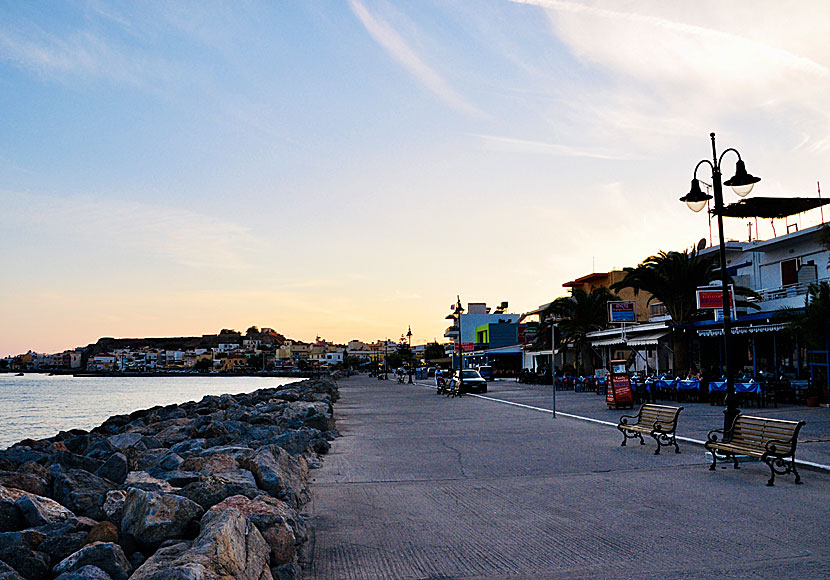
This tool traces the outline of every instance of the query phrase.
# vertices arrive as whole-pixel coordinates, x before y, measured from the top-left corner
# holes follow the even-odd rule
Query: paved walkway
[[[449,400],[424,387],[354,377],[340,381],[341,398],[335,409],[341,437],[335,440],[322,468],[314,471],[310,514],[313,532],[311,579],[425,579],[664,578],[668,579],[830,577],[830,550],[827,499],[830,495],[830,473],[802,469],[803,486],[793,485],[791,476],[781,477],[775,487],[766,487],[767,468],[757,462],[709,473],[701,447],[683,443],[682,454],[653,455],[653,445],[620,447],[619,432],[605,425],[561,417],[553,421],[550,414],[470,396]],[[497,383],[487,396],[517,398],[528,391]]]
[[[797,459],[830,467],[830,408],[823,407],[811,408],[801,405],[779,405],[779,407],[759,408],[752,406],[740,408],[744,414],[765,416],[791,420],[805,420],[807,424],[801,429],[797,451]],[[658,403],[683,406],[678,425],[678,436],[705,442],[709,430],[723,428],[723,406],[713,406],[707,403],[658,401]],[[633,411],[608,409],[604,396],[589,392],[556,391],[556,411],[616,424],[622,414],[636,413],[638,404]],[[525,385],[511,380],[490,382],[487,397],[533,406],[550,411],[553,405],[551,385]],[[432,387],[427,381],[418,381],[421,385]]]

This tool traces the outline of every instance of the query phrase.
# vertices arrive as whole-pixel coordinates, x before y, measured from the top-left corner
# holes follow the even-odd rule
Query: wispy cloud
[[[470,134],[474,137],[482,139],[487,147],[492,150],[522,153],[534,153],[560,156],[583,157],[613,160],[633,159],[634,155],[613,152],[590,148],[584,148],[515,138],[477,134]]]
[[[352,10],[375,41],[382,47],[412,75],[417,79],[429,90],[447,104],[466,113],[479,116],[483,114],[480,110],[461,95],[435,70],[422,60],[397,31],[387,22],[382,20],[374,15],[358,0],[349,0]]]
[[[66,199],[48,198],[5,192],[3,198],[8,194],[7,215],[16,223],[76,238],[88,238],[108,247],[118,247],[158,256],[179,265],[194,268],[229,269],[237,270],[252,267],[250,249],[260,246],[260,240],[246,227],[224,219],[191,211],[136,202],[89,197]]]

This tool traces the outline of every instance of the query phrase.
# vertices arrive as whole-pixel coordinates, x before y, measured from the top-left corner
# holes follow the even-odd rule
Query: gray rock
[[[75,517],[74,513],[57,502],[51,499],[27,493],[19,498],[16,503],[25,522],[28,527],[36,527],[44,525],[64,522],[71,518]]]
[[[49,493],[49,486],[48,482],[45,478],[33,473],[26,473],[18,471],[14,472],[6,471],[0,471],[0,485],[9,488],[13,488],[32,493],[36,495],[45,496]]]
[[[252,456],[255,450],[245,446],[235,446],[232,445],[228,446],[218,446],[205,449],[199,454],[204,457],[216,454],[221,454],[228,455],[238,460],[244,458]]]
[[[21,576],[10,566],[4,562],[0,560],[0,580],[26,580]]]
[[[233,496],[212,507],[208,513],[234,509],[246,516],[257,528],[270,547],[270,562],[272,567],[293,562],[296,554],[296,538],[293,529],[288,524],[288,517],[296,517],[294,510],[284,502],[271,498],[269,502],[258,499],[252,500],[243,496]]]
[[[112,580],[127,580],[132,570],[131,566],[119,544],[99,542],[95,542],[86,546],[63,560],[54,567],[53,572],[59,574],[76,571],[86,566],[96,566],[108,574]]]
[[[14,499],[3,497],[2,490],[4,489],[0,486],[0,533],[20,530],[23,526],[23,517]]]
[[[320,454],[324,454],[328,452],[330,448],[330,444],[318,429],[307,428],[303,428],[299,430],[289,430],[274,439],[273,443],[281,447],[293,455],[298,455],[310,450]]]
[[[113,580],[113,578],[99,567],[90,565],[86,565],[74,571],[60,574],[55,580]]]
[[[73,453],[67,450],[61,450],[52,455],[50,462],[53,464],[59,464],[67,469],[80,469],[91,472],[94,472],[102,466],[102,461]]]
[[[143,441],[144,437],[142,434],[134,432],[129,432],[111,436],[107,438],[108,443],[115,448],[123,450],[134,447],[143,450],[147,448]]]
[[[174,445],[170,448],[171,451],[182,456],[187,456],[193,454],[197,454],[201,452],[207,440],[199,437],[194,439],[188,439]]]
[[[200,481],[201,474],[197,472],[175,470],[173,471],[154,471],[154,474],[157,478],[167,482],[174,487],[183,487],[189,484]]]
[[[194,521],[202,516],[203,510],[198,504],[182,496],[152,492],[148,492],[132,487],[128,490],[124,507],[121,528],[124,533],[129,534],[144,545],[156,545],[167,539],[185,537],[189,528]]]
[[[119,484],[123,484],[128,473],[128,461],[126,456],[120,452],[116,452],[111,455],[103,465],[95,471],[96,475]]]
[[[0,550],[0,559],[12,568],[27,580],[46,580],[49,576],[49,557],[45,553],[35,550],[31,547],[24,544],[13,546],[9,546]]]
[[[253,498],[263,492],[255,485],[243,484],[235,483],[218,476],[205,476],[201,481],[186,486],[178,493],[194,501],[200,505],[206,510],[228,497],[236,495],[243,495],[247,497]]]
[[[251,458],[240,460],[241,465],[252,473],[256,480],[258,487],[276,498],[286,501],[294,507],[298,507],[308,501],[307,483],[308,475],[308,468],[305,459],[301,456],[293,456],[285,450],[275,444],[259,447]]]
[[[158,463],[158,467],[164,470],[169,471],[175,470],[179,468],[184,461],[184,459],[177,454],[168,452]]]
[[[56,500],[76,514],[85,516],[101,521],[105,515],[101,507],[107,492],[116,488],[116,484],[83,470],[73,469],[56,473],[53,485],[53,496]]]
[[[115,490],[107,492],[102,508],[107,520],[116,524],[120,527],[123,513],[123,509],[126,498],[126,492],[122,490]]]
[[[205,580],[209,579],[260,580],[273,580],[269,566],[269,547],[255,526],[237,510],[230,509],[206,514],[202,521],[202,531],[190,546],[181,544],[160,549],[135,572],[130,580]]]
[[[142,471],[130,471],[123,484],[126,488],[134,487],[145,491],[149,491],[165,493],[174,491],[173,487],[170,483],[152,476],[148,472]]]

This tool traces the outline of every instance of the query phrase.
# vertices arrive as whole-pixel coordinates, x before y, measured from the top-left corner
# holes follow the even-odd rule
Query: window
[[[794,259],[783,260],[781,263],[781,274],[782,286],[787,286],[795,284],[798,282],[798,266],[799,258],[792,258]]]

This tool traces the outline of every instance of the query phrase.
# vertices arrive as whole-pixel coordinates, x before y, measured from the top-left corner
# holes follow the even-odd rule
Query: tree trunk
[[[676,377],[685,377],[690,369],[688,341],[688,337],[685,329],[673,329],[672,332],[673,372]]]

